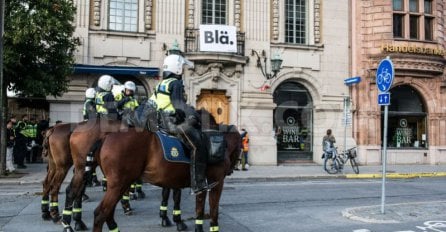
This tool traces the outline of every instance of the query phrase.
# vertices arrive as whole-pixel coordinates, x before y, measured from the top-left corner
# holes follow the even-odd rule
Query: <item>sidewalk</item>
[[[324,171],[322,166],[317,164],[286,164],[277,166],[251,166],[248,171],[234,171],[234,173],[226,178],[226,182],[261,181],[283,181],[309,179],[323,179],[332,178],[345,179],[364,178],[368,179],[377,178],[382,178],[382,166],[359,166],[360,174],[355,174],[349,165],[346,166],[343,173],[333,174],[329,174]],[[446,177],[446,165],[387,165],[387,178],[407,178],[430,177]],[[41,184],[46,175],[46,163],[41,163],[37,164],[25,164],[29,167],[26,169],[16,169],[19,174],[8,177],[0,177],[0,185],[5,185],[12,184],[16,185],[33,184]],[[65,182],[69,181],[72,175],[71,169]]]

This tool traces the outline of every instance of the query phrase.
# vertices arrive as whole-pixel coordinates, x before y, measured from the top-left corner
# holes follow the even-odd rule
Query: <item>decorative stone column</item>
[[[241,1],[239,0],[235,0],[234,4],[235,6],[235,12],[234,17],[235,25],[237,29],[237,31],[241,31]]]
[[[145,29],[147,30],[151,30],[152,28],[152,8],[153,4],[152,0],[146,0],[145,3]]]
[[[100,11],[101,7],[101,0],[94,0],[93,17],[93,22],[95,26],[100,26],[101,10]]]
[[[273,40],[278,40],[279,38],[279,0],[273,0],[272,13],[273,14],[272,21],[272,30]]]
[[[189,29],[193,29],[194,27],[194,21],[195,5],[194,0],[189,0],[189,3],[187,15],[187,28]]]
[[[315,44],[317,44],[321,42],[321,24],[320,26],[321,18],[321,5],[320,0],[314,0],[314,40]]]

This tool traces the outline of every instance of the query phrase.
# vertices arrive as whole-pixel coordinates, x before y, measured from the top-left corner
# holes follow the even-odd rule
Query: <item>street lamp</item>
[[[263,75],[267,80],[272,79],[276,77],[278,72],[280,71],[281,65],[283,61],[281,58],[279,53],[276,53],[270,61],[271,63],[271,69],[272,73],[268,73],[267,68],[267,59],[265,50],[262,50],[261,55],[255,50],[252,50],[251,55],[252,56],[256,55],[257,57],[257,67],[261,69]],[[261,58],[263,58],[263,64],[262,66]]]

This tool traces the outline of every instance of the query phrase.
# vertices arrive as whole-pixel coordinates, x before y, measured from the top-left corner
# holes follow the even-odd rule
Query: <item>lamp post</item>
[[[251,52],[251,56],[257,56],[257,67],[260,68],[263,75],[267,80],[272,79],[276,77],[281,68],[281,65],[283,61],[281,58],[279,53],[276,53],[270,61],[271,63],[271,72],[273,73],[268,73],[267,68],[267,59],[265,50],[262,50],[261,54],[259,56],[259,54],[256,50],[252,50]],[[263,66],[262,63],[262,58],[263,60]]]
[[[6,91],[3,73],[3,50],[4,22],[5,4],[5,0],[0,0],[0,112],[0,140],[0,175],[4,175],[6,167],[6,138],[5,140],[6,134],[6,101],[7,103],[6,96]]]

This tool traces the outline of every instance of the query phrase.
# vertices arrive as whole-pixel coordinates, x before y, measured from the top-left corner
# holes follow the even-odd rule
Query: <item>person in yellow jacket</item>
[[[96,109],[97,113],[100,118],[111,119],[116,119],[118,118],[116,102],[113,94],[111,91],[113,86],[114,80],[110,75],[103,75],[99,78],[98,82],[98,86],[95,98]]]
[[[195,109],[187,105],[184,95],[184,88],[182,80],[183,70],[183,66],[186,65],[193,68],[193,64],[180,55],[173,54],[166,57],[163,64],[163,78],[162,83],[158,84],[153,94],[150,99],[156,103],[157,109],[161,114],[162,125],[168,132],[177,136],[191,149],[191,167],[190,171],[191,179],[191,189],[193,194],[199,194],[217,185],[217,182],[207,184],[205,172],[207,165],[207,153],[201,137],[201,123],[200,118]]]
[[[136,87],[135,83],[131,81],[128,81],[124,83],[124,89],[122,92],[117,95],[115,95],[115,100],[117,103],[117,108],[120,115],[124,114],[124,113],[133,111],[139,106],[138,102],[135,98],[134,95],[136,91]]]

